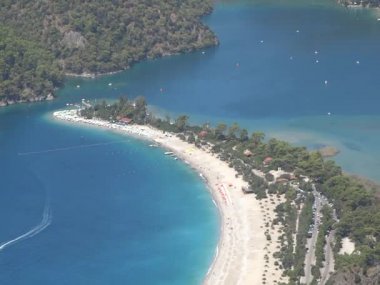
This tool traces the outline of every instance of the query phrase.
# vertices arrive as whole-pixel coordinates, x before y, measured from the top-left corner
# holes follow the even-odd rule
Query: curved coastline
[[[76,110],[54,111],[54,118],[65,121],[93,126],[111,130],[127,135],[154,142],[160,147],[172,152],[185,163],[197,171],[205,182],[219,211],[220,221],[220,234],[213,261],[202,284],[261,284],[264,277],[267,284],[286,281],[286,277],[282,277],[283,271],[274,266],[274,259],[271,253],[275,252],[278,238],[281,233],[280,228],[275,227],[271,229],[272,242],[267,240],[264,233],[266,224],[275,218],[274,209],[283,199],[271,197],[259,201],[252,195],[245,195],[240,189],[247,184],[241,177],[236,175],[236,171],[229,167],[227,163],[220,160],[213,154],[181,140],[173,134],[165,133],[149,126],[135,125],[122,126],[96,119],[87,120],[76,115]]]

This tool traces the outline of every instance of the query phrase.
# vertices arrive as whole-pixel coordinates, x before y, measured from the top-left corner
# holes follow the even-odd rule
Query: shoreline
[[[101,73],[94,73],[84,72],[79,74],[77,73],[72,73],[68,72],[64,73],[65,78],[66,77],[89,78],[93,79],[104,76],[111,75],[115,74],[120,73],[130,68],[129,66],[126,68],[114,71],[107,72]]]
[[[12,100],[4,99],[0,99],[0,108],[5,107],[11,106],[16,104],[33,103],[37,102],[50,101],[55,99],[55,98],[50,92],[49,94],[45,96],[45,95],[38,96],[26,99]]]
[[[196,171],[205,183],[212,196],[213,203],[217,206],[220,218],[220,234],[219,239],[212,262],[203,281],[203,284],[262,284],[264,279],[267,284],[286,281],[287,277],[282,277],[283,270],[274,265],[275,260],[272,255],[276,250],[277,240],[281,233],[279,226],[272,227],[270,231],[272,241],[268,241],[264,233],[264,228],[269,228],[268,224],[276,217],[274,210],[277,205],[282,199],[270,196],[265,199],[257,200],[254,195],[247,195],[242,192],[241,188],[247,184],[242,178],[236,175],[236,171],[208,151],[200,149],[189,143],[181,140],[174,134],[166,133],[145,125],[127,125],[123,126],[96,119],[87,119],[76,116],[76,110],[54,111],[53,118],[77,124],[84,124],[115,131],[122,134],[153,142],[163,149],[171,151],[180,159]]]

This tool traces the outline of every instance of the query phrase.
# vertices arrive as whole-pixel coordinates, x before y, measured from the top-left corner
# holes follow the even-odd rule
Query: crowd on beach
[[[54,112],[54,117],[63,120],[71,122],[88,124],[113,130],[121,131],[131,135],[138,136],[142,138],[149,139],[162,136],[163,133],[148,126],[142,125],[136,126],[138,125],[125,125],[114,123],[108,122],[97,118],[87,119],[83,117],[78,115],[78,110],[74,109],[69,110],[65,110]]]

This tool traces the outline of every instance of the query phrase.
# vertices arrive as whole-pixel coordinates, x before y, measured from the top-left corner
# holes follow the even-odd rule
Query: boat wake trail
[[[24,240],[32,237],[38,234],[48,227],[51,224],[52,220],[52,212],[50,207],[50,203],[47,202],[45,206],[41,222],[36,226],[27,232],[13,239],[6,242],[0,244],[0,251],[4,250],[6,248]]]
[[[104,146],[121,143],[126,142],[126,140],[122,140],[120,141],[115,141],[99,143],[89,144],[79,145],[66,147],[50,149],[42,150],[38,151],[24,152],[19,152],[18,155],[21,156],[50,153],[53,152],[66,151],[78,149],[85,148],[95,147]]]

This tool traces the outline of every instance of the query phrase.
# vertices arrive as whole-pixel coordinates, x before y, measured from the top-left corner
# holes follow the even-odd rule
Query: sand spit
[[[123,126],[96,119],[88,120],[76,115],[76,110],[66,110],[53,113],[55,118],[75,123],[84,123],[113,130],[157,143],[163,148],[169,150],[200,173],[207,183],[209,189],[219,209],[221,220],[221,232],[219,242],[215,254],[215,258],[204,280],[204,284],[236,284],[252,284],[272,284],[287,281],[287,277],[281,277],[283,272],[276,264],[272,254],[278,250],[278,238],[281,232],[279,228],[270,226],[275,216],[274,209],[282,200],[274,195],[260,201],[256,199],[254,195],[245,195],[240,189],[247,184],[240,176],[236,177],[236,171],[211,153],[181,140],[173,134],[165,133],[149,126],[131,125]],[[270,240],[267,239],[266,232],[270,234]]]

